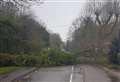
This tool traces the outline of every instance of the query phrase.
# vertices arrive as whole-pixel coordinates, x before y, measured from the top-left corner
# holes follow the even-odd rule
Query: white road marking
[[[74,66],[72,66],[72,71],[70,77],[70,82],[72,82],[73,76]]]

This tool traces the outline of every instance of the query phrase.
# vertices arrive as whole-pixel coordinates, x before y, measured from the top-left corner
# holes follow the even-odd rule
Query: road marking
[[[70,75],[70,82],[72,82],[73,76],[74,66],[72,66],[72,71]]]

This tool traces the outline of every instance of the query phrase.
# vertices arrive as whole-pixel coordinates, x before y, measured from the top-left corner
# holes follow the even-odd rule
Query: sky
[[[38,21],[41,21],[45,23],[47,27],[47,29],[54,33],[58,33],[61,37],[63,41],[66,41],[68,36],[68,32],[70,27],[71,26],[73,21],[79,16],[81,11],[84,6],[85,2],[85,0],[44,0],[44,3],[39,6],[32,6],[32,8],[31,9],[34,15]]]

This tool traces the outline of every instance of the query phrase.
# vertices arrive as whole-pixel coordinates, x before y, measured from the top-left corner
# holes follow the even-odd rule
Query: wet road
[[[33,73],[32,73],[31,77],[31,81],[28,82],[111,82],[109,78],[106,73],[102,70],[96,67],[85,65],[81,65],[83,66],[70,66],[56,67],[46,68],[42,68],[37,71]]]

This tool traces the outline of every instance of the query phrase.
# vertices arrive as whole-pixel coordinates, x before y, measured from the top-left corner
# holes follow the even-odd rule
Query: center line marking
[[[72,82],[73,76],[74,66],[72,66],[72,71],[70,77],[70,82]]]

